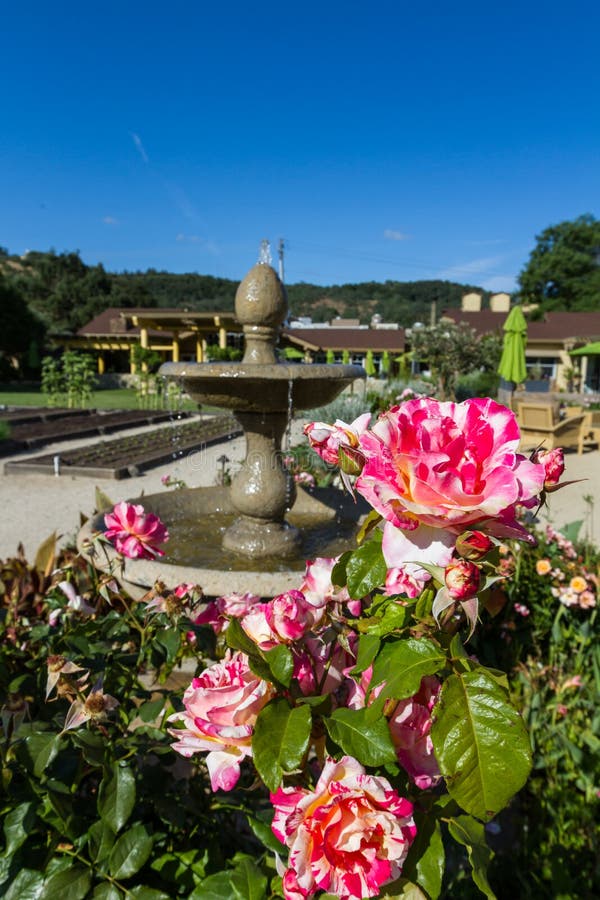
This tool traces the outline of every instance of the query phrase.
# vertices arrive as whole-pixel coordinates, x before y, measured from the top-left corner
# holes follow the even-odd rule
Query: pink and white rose
[[[416,786],[423,790],[438,784],[441,776],[430,735],[432,720],[432,711],[437,701],[441,688],[441,682],[434,676],[426,676],[422,679],[419,691],[412,697],[398,702],[389,720],[390,733],[396,750],[398,760]]]
[[[226,629],[231,618],[243,618],[254,607],[261,602],[261,598],[249,592],[243,593],[234,592],[230,594],[221,596],[210,602],[206,606],[193,622],[198,625],[209,625],[218,634]]]
[[[516,519],[516,505],[532,505],[544,486],[545,470],[543,465],[533,462],[517,452],[520,436],[514,413],[490,399],[470,399],[462,403],[442,402],[427,398],[419,398],[394,407],[380,416],[373,428],[360,434],[359,447],[365,457],[365,465],[354,487],[395,528],[412,531],[423,525],[458,533],[477,524],[494,534],[529,539],[529,535]]]
[[[343,900],[360,900],[378,895],[382,887],[399,877],[410,846],[416,834],[412,804],[397,793],[385,778],[367,775],[364,768],[353,758],[345,756],[338,763],[329,758],[313,791],[282,786],[270,797],[275,809],[272,831],[289,849],[288,869],[282,873],[285,900],[298,900],[313,896],[319,891],[325,891]]]
[[[247,657],[241,651],[232,654],[229,650],[223,660],[205,670],[198,677],[193,679],[183,696],[184,710],[169,717],[170,722],[182,722],[184,727],[169,729],[169,733],[177,739],[172,748],[188,759],[197,752],[208,752],[206,760],[213,790],[231,790],[239,779],[241,762],[252,754],[251,742],[255,722],[261,710],[273,695],[275,689],[269,683],[259,678],[250,670]]]
[[[308,423],[303,429],[308,438],[310,444],[324,461],[333,465],[338,465],[340,447],[354,449],[358,447],[359,437],[367,428],[371,419],[371,413],[364,413],[350,424],[337,419],[333,426],[320,422]]]
[[[165,553],[158,545],[165,543],[169,537],[168,531],[158,516],[152,513],[146,513],[142,505],[133,505],[123,501],[116,504],[111,513],[105,514],[104,519],[106,527],[105,536],[115,547],[118,552],[127,557],[153,559]]]

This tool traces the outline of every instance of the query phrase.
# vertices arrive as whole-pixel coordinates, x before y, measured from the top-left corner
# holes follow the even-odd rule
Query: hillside
[[[74,332],[92,317],[108,307],[180,307],[198,310],[232,310],[237,281],[195,273],[175,274],[151,269],[145,272],[125,273],[109,273],[101,265],[87,266],[76,253],[49,252],[28,252],[24,258],[4,254],[0,262],[0,276],[52,333]],[[326,321],[335,316],[358,318],[366,324],[376,312],[385,320],[409,326],[416,321],[429,321],[432,302],[436,301],[438,313],[442,308],[459,306],[461,295],[467,290],[481,290],[473,286],[444,281],[421,281],[409,282],[388,281],[324,286],[302,283],[287,285],[290,309],[294,315],[312,316],[315,321]]]

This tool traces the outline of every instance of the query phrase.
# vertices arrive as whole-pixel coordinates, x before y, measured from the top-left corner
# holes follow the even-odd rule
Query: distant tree
[[[44,327],[40,320],[29,309],[25,299],[20,293],[7,279],[0,275],[0,355],[13,358],[19,358],[28,353],[33,340],[40,346],[44,336]]]
[[[441,400],[454,399],[456,383],[459,376],[483,369],[488,364],[487,355],[488,342],[479,339],[474,329],[463,323],[456,324],[442,320],[434,326],[414,328],[411,333],[411,343],[415,357],[429,364],[433,377],[437,379],[437,394]]]
[[[524,301],[537,303],[546,309],[585,310],[596,309],[600,303],[600,221],[588,214],[571,221],[565,221],[549,227],[536,237],[537,244],[531,254],[528,262],[519,275],[520,292]]]

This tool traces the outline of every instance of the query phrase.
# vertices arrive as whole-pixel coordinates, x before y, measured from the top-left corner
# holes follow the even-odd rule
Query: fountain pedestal
[[[257,559],[276,555],[285,557],[297,554],[301,541],[301,535],[297,529],[284,520],[285,513],[292,507],[296,497],[295,482],[282,465],[281,441],[287,425],[287,415],[283,413],[259,414],[236,411],[236,415],[245,432],[247,445],[246,456],[241,468],[233,479],[230,490],[230,501],[240,517],[224,532],[223,547],[237,553],[242,553]]]

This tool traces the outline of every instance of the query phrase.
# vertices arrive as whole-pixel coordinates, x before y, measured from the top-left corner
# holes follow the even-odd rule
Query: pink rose
[[[456,543],[456,552],[462,557],[466,559],[477,561],[483,558],[494,546],[493,541],[486,535],[479,531],[466,531],[457,538]]]
[[[548,451],[540,450],[536,451],[533,455],[533,460],[537,463],[543,465],[545,474],[544,485],[544,490],[549,493],[560,487],[559,482],[564,472],[565,467],[564,460],[564,456],[562,448],[556,448]]]
[[[358,447],[359,437],[369,425],[371,414],[365,413],[360,416],[349,425],[340,420],[336,420],[335,424],[331,426],[321,422],[308,423],[303,429],[309,440],[310,445],[321,457],[325,462],[337,466],[339,462],[339,451],[340,447],[354,448]]]
[[[157,515],[146,513],[143,506],[129,504],[124,501],[116,504],[112,512],[105,515],[104,519],[106,527],[105,536],[115,547],[118,552],[129,558],[143,558],[152,559],[165,554],[157,545],[166,542],[169,537],[168,531]]]
[[[416,786],[423,790],[438,784],[441,777],[438,765],[435,758],[430,733],[432,721],[431,716],[441,688],[439,680],[434,676],[426,676],[422,679],[419,691],[413,697],[400,701],[395,708],[389,720],[390,732],[400,763]]]
[[[450,597],[463,601],[475,596],[479,590],[481,577],[480,569],[476,565],[470,561],[465,559],[459,559],[447,566],[444,573],[445,584],[448,593]]]
[[[413,805],[398,795],[385,778],[367,775],[364,768],[348,755],[338,762],[327,760],[314,791],[281,787],[271,798],[275,811],[272,829],[277,838],[289,847],[288,870],[282,875],[285,900],[301,900],[323,890],[343,900],[360,900],[378,895],[382,886],[398,878],[416,830],[412,817]]]
[[[212,789],[230,790],[237,783],[240,773],[240,764],[246,756],[252,756],[251,741],[255,722],[260,711],[273,695],[274,689],[269,683],[257,677],[249,668],[247,657],[239,651],[233,654],[229,650],[223,661],[212,666],[193,679],[183,696],[184,711],[173,714],[168,721],[183,722],[183,729],[169,729],[169,733],[177,739],[172,748],[188,759],[195,753],[209,751],[206,760],[211,780]]]
[[[359,436],[359,447],[367,460],[354,488],[390,523],[398,528],[412,531],[423,525],[459,533],[472,526],[485,524],[486,530],[498,536],[531,538],[516,519],[516,505],[532,505],[543,488],[545,473],[544,467],[529,460],[517,452],[520,436],[514,413],[490,399],[469,399],[460,404],[422,398],[409,401],[382,414],[373,427]]]
[[[229,618],[242,618],[256,605],[260,603],[260,597],[248,592],[243,594],[235,592],[219,597],[207,604],[205,608],[194,620],[196,625],[210,625],[217,634],[227,629]]]
[[[292,590],[264,603],[256,604],[241,620],[242,627],[248,636],[263,650],[269,649],[280,643],[290,643],[298,640],[311,630],[322,614],[321,610],[315,609],[306,599],[302,591]]]

